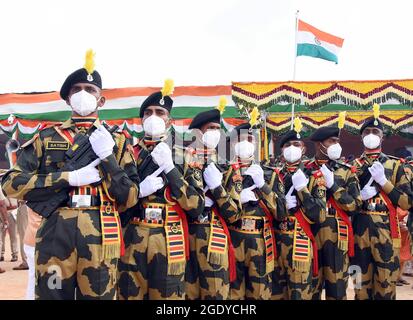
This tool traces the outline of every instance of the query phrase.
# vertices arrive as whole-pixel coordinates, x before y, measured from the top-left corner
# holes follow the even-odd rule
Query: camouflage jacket
[[[229,223],[233,223],[245,216],[254,216],[265,217],[266,215],[263,209],[258,205],[260,204],[251,201],[241,205],[240,198],[240,194],[243,188],[247,188],[253,185],[254,183],[251,177],[243,174],[248,167],[234,161],[228,168],[224,175],[224,187],[238,206],[237,214],[235,214],[227,219]],[[261,200],[271,213],[273,217],[278,218],[278,211],[277,209],[278,197],[277,193],[273,190],[273,185],[269,185],[270,181],[266,180],[266,182],[261,189],[255,188],[254,191],[258,200]]]
[[[175,168],[173,169],[167,174],[162,173],[160,176],[164,179],[165,183],[164,187],[152,194],[146,197],[140,199],[138,206],[132,209],[142,212],[142,205],[149,202],[162,203],[167,203],[166,196],[166,188],[168,185],[171,193],[170,195],[191,218],[197,218],[204,210],[204,205],[205,201],[203,189],[202,181],[196,178],[193,174],[189,174],[184,179],[184,168],[183,161],[179,160],[179,159],[183,159],[183,149],[176,147],[173,150],[173,159],[178,159],[175,163]],[[154,147],[154,145],[147,146],[142,139],[138,144],[134,147],[139,179],[141,182],[149,175],[156,171],[159,167],[154,163],[150,154]]]
[[[360,194],[360,189],[358,179],[356,173],[356,167],[337,161],[328,161],[326,164],[330,170],[334,172],[334,185],[326,191],[326,196],[327,200],[332,197],[336,202],[338,206],[350,216],[356,214],[360,208],[362,202]],[[306,166],[310,167],[314,170],[319,170],[322,165],[315,159],[313,159],[308,162]]]
[[[72,144],[71,140],[66,136],[65,132],[74,137],[79,131],[71,119],[58,126],[53,126],[42,129],[30,140],[21,146],[16,164],[2,179],[2,187],[7,196],[28,201],[45,201],[51,198],[58,191],[65,188],[71,189],[68,180],[69,172],[58,172],[63,167],[65,160],[65,153]],[[137,185],[133,181],[137,176],[136,167],[133,156],[129,150],[130,140],[126,139],[124,133],[114,133],[115,145],[113,154],[103,160],[99,166],[103,174],[103,178],[107,185],[110,196],[117,201],[119,213],[136,204],[139,190]],[[118,162],[115,157],[118,153],[120,140],[124,141],[120,157]],[[93,131],[101,123],[97,119],[89,131]]]
[[[296,196],[298,201],[298,207],[288,210],[288,214],[291,216],[300,208],[302,209],[304,215],[310,223],[323,223],[326,218],[326,191],[325,180],[320,170],[316,170],[307,165],[310,160],[306,160],[301,162],[298,166],[290,167],[286,164],[279,170],[280,174],[284,183],[285,194],[287,194],[293,186],[292,181],[292,176],[296,170],[301,169],[307,177],[309,181],[308,186],[299,191],[294,190],[291,194]]]
[[[404,210],[408,210],[412,207],[413,197],[411,176],[409,177],[406,173],[408,169],[405,164],[404,160],[381,153],[378,157],[373,159],[364,154],[359,158],[355,159],[353,164],[357,169],[357,173],[360,183],[360,189],[362,189],[367,183],[371,176],[368,169],[373,163],[375,161],[380,161],[383,165],[385,169],[385,175],[388,181],[383,187],[378,186],[374,181],[372,185],[375,185],[386,193],[395,207],[399,207]],[[362,207],[365,207],[367,201],[375,201],[376,199],[381,197],[379,193],[372,199],[364,201]]]
[[[202,186],[203,191],[206,186],[203,176],[203,172],[209,163],[213,162],[221,172],[227,172],[228,167],[223,160],[218,161],[218,156],[216,152],[212,152],[205,157],[203,154],[192,148],[186,148],[184,156],[184,178],[188,181],[194,180]],[[238,205],[222,185],[212,190],[208,190],[206,193],[207,196],[211,197],[214,201],[219,212],[225,221],[231,221],[232,217],[236,216],[239,210]]]

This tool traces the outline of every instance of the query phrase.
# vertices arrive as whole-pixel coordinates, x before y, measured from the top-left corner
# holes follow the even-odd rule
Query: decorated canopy
[[[200,111],[217,106],[220,95],[225,95],[229,103],[224,113],[223,125],[226,130],[231,130],[233,126],[243,122],[243,112],[257,105],[261,112],[268,112],[267,127],[273,134],[280,135],[289,128],[293,103],[296,114],[300,116],[307,133],[323,125],[337,123],[338,111],[347,110],[346,130],[356,134],[362,121],[369,115],[373,103],[379,103],[381,107],[381,118],[388,132],[406,136],[413,136],[413,111],[413,80],[407,80],[367,81],[311,82],[235,83],[230,86],[190,86],[176,87],[173,95],[174,105],[172,113],[174,130],[179,133],[185,132],[192,118]],[[0,95],[0,128],[11,136],[18,128],[19,135],[26,139],[31,137],[43,122],[62,122],[70,116],[70,109],[55,91],[48,93],[10,94]],[[130,88],[106,89],[103,93],[107,100],[104,106],[99,112],[100,118],[111,125],[116,124],[127,130],[134,136],[138,136],[142,129],[139,114],[139,107],[145,97],[160,88]]]
[[[308,133],[321,126],[336,123],[339,111],[347,110],[346,130],[356,134],[363,120],[372,114],[370,110],[375,102],[381,105],[381,119],[389,135],[394,133],[405,136],[413,134],[411,127],[413,123],[413,80],[407,80],[364,81],[301,82],[245,83],[233,82],[232,93],[233,100],[240,109],[249,109],[254,106],[269,113],[267,121],[267,127],[277,135],[281,134],[289,128],[293,103],[296,115],[300,116]]]

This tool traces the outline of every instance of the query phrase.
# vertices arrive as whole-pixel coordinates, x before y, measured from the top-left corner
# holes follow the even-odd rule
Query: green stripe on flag
[[[338,57],[334,54],[322,47],[317,45],[304,43],[299,43],[297,46],[297,56],[308,56],[322,59],[334,62],[337,64],[338,62]]]

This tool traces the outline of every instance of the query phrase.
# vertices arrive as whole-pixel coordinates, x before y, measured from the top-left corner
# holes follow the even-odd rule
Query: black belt
[[[255,220],[255,229],[260,230],[264,228],[264,219],[252,219]],[[232,224],[230,225],[232,226],[239,229],[242,229],[243,225],[242,226],[242,221],[243,217]]]
[[[372,211],[383,212],[387,212],[388,210],[387,206],[385,204],[375,203],[370,203],[366,201],[363,201],[362,208],[363,211]]]
[[[96,207],[101,205],[100,197],[98,196],[90,196],[91,198],[90,203],[90,207]],[[67,205],[67,207],[74,208],[86,208],[89,206],[84,207],[80,206],[78,206],[72,201],[72,197],[70,195]]]
[[[335,217],[336,213],[336,209],[332,207],[328,208],[327,209],[326,215],[329,217]]]
[[[276,230],[281,231],[292,231],[294,230],[295,222],[296,221],[286,220],[275,224],[274,226]]]
[[[211,222],[212,214],[212,209],[207,207],[205,207],[203,213],[201,213],[196,219],[188,217],[188,223],[209,223]]]

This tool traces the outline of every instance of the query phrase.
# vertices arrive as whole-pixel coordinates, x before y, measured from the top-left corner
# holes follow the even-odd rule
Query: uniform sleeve
[[[412,207],[413,197],[411,178],[407,176],[405,171],[404,164],[400,164],[397,169],[397,172],[395,176],[395,180],[394,185],[390,178],[382,188],[383,190],[388,196],[394,205],[399,207],[404,210],[408,210]],[[395,160],[392,172],[396,169],[394,167],[397,163]]]
[[[122,149],[122,157],[117,161],[114,154],[111,155],[102,161],[100,166],[110,195],[117,201],[119,212],[123,212],[127,209],[132,207],[138,202],[139,189],[138,185],[139,181],[136,164],[130,147],[130,143],[127,138]],[[119,143],[120,135],[116,139]]]
[[[276,202],[276,212],[275,216],[274,216],[276,220],[281,221],[286,217],[288,216],[288,210],[287,210],[285,197],[284,186],[283,182],[278,178],[278,174],[275,172],[273,172],[273,175],[275,175],[274,180],[271,187],[276,196],[275,200]]]
[[[317,183],[319,179],[325,180],[323,178],[318,178],[314,183],[311,192],[309,191],[308,186],[297,192],[297,194],[301,202],[301,206],[304,212],[304,215],[313,223],[323,223],[326,218],[326,192],[325,183]],[[311,176],[310,179],[310,183],[313,178],[315,177]]]
[[[224,178],[224,185],[222,187],[231,200],[234,206],[235,204],[234,210],[224,212],[223,217],[226,222],[230,224],[234,223],[241,218],[242,214],[242,205],[241,205],[239,192],[237,192],[235,183],[233,183],[230,180],[232,175],[232,169],[229,169],[223,174]],[[219,192],[221,187],[214,189],[214,192]],[[230,181],[231,182],[225,182],[226,181]],[[215,197],[214,193],[213,194]]]
[[[221,184],[220,186],[212,190],[211,191],[212,194],[216,203],[218,210],[222,216],[226,221],[231,221],[233,217],[236,217],[240,210],[237,204],[227,191],[225,189]]]
[[[57,190],[70,187],[68,181],[68,172],[56,172],[45,174],[39,174],[38,172],[41,162],[43,156],[42,143],[39,137],[36,137],[33,142],[25,146],[20,153],[15,166],[5,174],[2,180],[2,187],[4,192],[7,197],[14,198],[21,200],[32,201],[47,201],[55,194]]]
[[[275,192],[274,192],[267,182],[263,185],[263,187],[259,189],[261,197],[260,197],[264,204],[269,210],[273,217],[275,217],[277,213],[277,200],[276,202],[277,196]]]
[[[335,181],[332,187],[329,191],[333,193],[333,197],[339,207],[343,210],[350,216],[351,216],[357,213],[362,204],[362,200],[360,194],[360,189],[358,181],[357,176],[349,170],[338,170],[334,175]]]
[[[166,176],[170,187],[172,198],[177,201],[182,208],[189,216],[195,219],[204,211],[205,200],[203,188],[202,177],[196,176],[193,170],[188,170],[184,177],[184,169],[183,164],[175,164],[175,168],[170,171]]]

